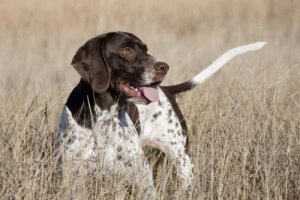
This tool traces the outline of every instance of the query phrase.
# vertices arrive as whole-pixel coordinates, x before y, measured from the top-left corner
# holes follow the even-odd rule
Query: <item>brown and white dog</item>
[[[81,77],[79,84],[72,91],[62,112],[57,139],[58,148],[62,162],[69,162],[76,169],[76,173],[80,173],[82,160],[92,169],[96,168],[99,161],[103,167],[105,179],[108,180],[112,177],[123,177],[129,184],[135,181],[148,199],[155,197],[156,195],[152,173],[142,148],[144,146],[149,146],[164,152],[174,165],[181,184],[180,192],[186,193],[192,182],[193,176],[191,159],[187,153],[187,126],[182,114],[175,100],[174,95],[192,88],[209,77],[234,56],[249,51],[261,48],[265,43],[257,43],[237,48],[230,51],[190,81],[178,85],[164,87],[159,85],[163,80],[169,68],[166,63],[156,61],[156,59],[147,53],[147,46],[137,37],[131,33],[121,32],[110,32],[88,40],[76,53],[72,61],[73,65]],[[140,171],[137,179],[137,171]]]

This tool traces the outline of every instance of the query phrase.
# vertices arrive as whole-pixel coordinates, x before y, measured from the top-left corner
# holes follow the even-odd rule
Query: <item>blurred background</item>
[[[167,62],[171,67],[163,85],[179,83],[188,79],[203,69],[225,51],[236,46],[258,41],[267,41],[268,45],[260,51],[247,54],[235,59],[213,77],[198,88],[179,97],[179,105],[183,110],[189,126],[192,139],[191,150],[196,169],[195,198],[227,198],[294,199],[299,194],[300,182],[300,138],[299,133],[300,125],[300,22],[300,1],[296,0],[212,0],[208,1],[154,0],[111,1],[93,0],[79,1],[57,0],[48,1],[34,0],[15,1],[1,0],[0,7],[0,124],[1,138],[0,152],[3,157],[0,161],[0,188],[1,196],[10,197],[16,194],[20,197],[53,197],[55,191],[50,182],[43,182],[42,175],[35,173],[40,164],[45,162],[44,157],[51,154],[51,146],[56,133],[60,112],[69,93],[79,80],[79,76],[70,64],[73,56],[79,47],[89,39],[102,33],[121,30],[134,33],[148,45],[150,54],[162,61]],[[31,188],[21,185],[25,179]],[[40,187],[47,188],[40,191]]]
[[[235,46],[256,41],[265,41],[269,42],[268,52],[260,53],[262,57],[267,55],[269,59],[260,59],[264,62],[270,62],[269,68],[275,70],[274,59],[279,66],[282,61],[286,67],[292,67],[299,62],[300,30],[299,25],[300,2],[295,0],[282,1],[278,0],[259,0],[247,1],[233,0],[189,1],[169,0],[163,1],[155,0],[137,1],[101,1],[97,0],[79,1],[55,0],[48,2],[35,0],[17,1],[1,0],[0,11],[1,23],[0,32],[1,42],[0,63],[1,97],[7,97],[9,91],[14,92],[30,84],[34,84],[32,92],[36,92],[48,83],[58,85],[66,80],[79,79],[70,65],[72,58],[77,49],[90,38],[105,32],[121,30],[131,32],[135,34],[148,44],[151,54],[169,63],[171,67],[170,75],[166,82],[167,84],[173,75],[178,75],[177,70],[181,71],[176,82],[180,81],[196,73],[212,61],[220,54],[226,50]],[[284,73],[285,69],[277,73]],[[191,74],[185,75],[191,71]]]

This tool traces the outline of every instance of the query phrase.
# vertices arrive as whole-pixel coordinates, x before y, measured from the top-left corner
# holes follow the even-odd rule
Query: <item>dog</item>
[[[143,151],[145,145],[159,150],[165,154],[175,167],[177,176],[180,181],[180,193],[188,193],[193,180],[193,165],[187,152],[188,147],[187,126],[182,114],[175,100],[175,95],[188,90],[198,85],[212,75],[233,57],[245,52],[261,48],[264,44],[257,44],[239,49],[228,54],[189,81],[173,86],[160,86],[169,69],[168,64],[158,61],[152,56],[147,53],[147,45],[132,33],[124,32],[110,32],[88,40],[84,45],[80,47],[73,58],[71,65],[75,68],[81,77],[79,84],[72,91],[63,109],[56,141],[59,153],[60,163],[71,162],[71,166],[79,173],[82,168],[79,161],[85,161],[90,169],[97,168],[97,163],[101,163],[105,178],[121,177],[131,184],[134,179],[147,200],[155,198],[156,194],[152,172]],[[135,174],[140,171],[138,178]]]

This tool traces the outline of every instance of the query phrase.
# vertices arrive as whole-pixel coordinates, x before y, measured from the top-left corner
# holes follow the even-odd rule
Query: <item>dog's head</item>
[[[161,62],[157,62],[154,57],[153,57],[147,53],[148,50],[146,45],[137,37],[131,33],[121,32],[110,32],[91,39],[78,49],[71,63],[80,75],[83,80],[88,83],[94,92],[101,93],[110,90],[124,98],[136,101],[146,102],[157,101],[158,99],[158,94],[156,86],[162,82],[169,68],[168,64]]]

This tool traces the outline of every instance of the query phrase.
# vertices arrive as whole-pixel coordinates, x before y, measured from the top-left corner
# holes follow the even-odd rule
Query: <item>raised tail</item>
[[[267,44],[267,42],[255,42],[257,43],[252,43],[247,45],[239,46],[235,48],[229,50],[222,55],[206,68],[199,73],[190,80],[180,84],[169,86],[164,86],[168,91],[174,95],[178,94],[179,93],[184,92],[191,89],[200,84],[210,77],[225,65],[225,64],[236,56],[243,54],[247,52],[254,51],[261,49],[263,46]]]

